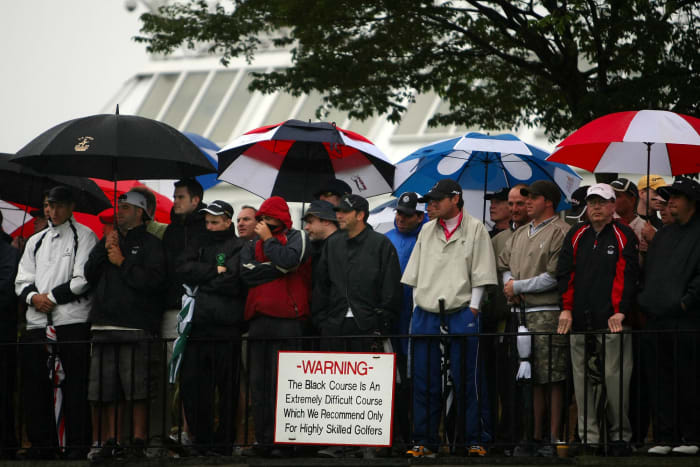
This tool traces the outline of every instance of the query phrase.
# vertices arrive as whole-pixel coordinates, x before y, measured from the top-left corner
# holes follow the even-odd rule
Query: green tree
[[[543,127],[553,141],[595,118],[611,112],[638,109],[666,109],[696,115],[700,104],[700,3],[696,1],[610,0],[530,1],[516,0],[484,1],[350,0],[243,0],[211,2],[194,0],[166,5],[156,14],[143,14],[141,35],[135,40],[146,43],[149,52],[169,54],[181,46],[192,48],[206,44],[210,53],[220,55],[222,64],[239,55],[251,60],[263,45],[290,49],[293,64],[287,69],[257,75],[250,87],[267,93],[282,89],[296,95],[316,90],[324,96],[324,105],[349,112],[351,118],[362,119],[385,112],[391,121],[398,121],[415,94],[433,90],[450,104],[450,112],[436,115],[430,124],[457,124],[492,129],[535,125]]]

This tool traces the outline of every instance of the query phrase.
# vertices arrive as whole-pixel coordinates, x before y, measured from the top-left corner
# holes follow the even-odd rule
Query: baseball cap
[[[331,179],[316,192],[312,195],[316,198],[319,198],[322,194],[330,193],[341,197],[346,194],[352,194],[352,189],[348,184],[342,180],[338,179]]]
[[[654,174],[650,174],[648,177],[644,176],[640,178],[637,184],[638,190],[642,190],[649,187],[655,190],[657,190],[662,187],[667,185],[666,181],[660,175]]]
[[[431,200],[441,200],[447,197],[458,195],[462,198],[462,188],[457,182],[451,179],[442,179],[435,184],[424,196],[418,199],[419,202],[427,202]]]
[[[657,190],[660,195],[667,200],[669,199],[672,194],[680,194],[685,195],[688,199],[697,201],[700,200],[700,184],[696,181],[690,178],[684,177],[676,177],[673,184],[661,187]]]
[[[304,214],[303,219],[306,220],[308,216],[314,216],[321,219],[332,221],[338,221],[335,214],[334,207],[330,202],[322,200],[315,200],[310,203],[308,208]]]
[[[540,195],[551,201],[552,201],[555,211],[561,198],[561,193],[556,184],[548,180],[537,180],[527,187],[520,190],[522,196],[528,196],[529,194]]]
[[[488,193],[485,195],[485,199],[488,200],[506,201],[508,200],[509,188],[505,187],[500,190],[492,193]]]
[[[334,207],[334,211],[338,211],[347,212],[354,210],[360,212],[369,213],[369,204],[366,199],[361,196],[353,194],[347,194],[342,197],[338,205]]]
[[[226,215],[229,219],[233,217],[234,210],[230,204],[224,201],[220,200],[215,200],[207,205],[205,208],[200,209],[200,212],[204,213],[208,213],[216,216],[221,215]]]
[[[579,186],[571,195],[570,203],[572,207],[567,211],[566,218],[579,219],[586,210],[587,206],[585,201],[587,192],[589,185]]]
[[[55,203],[69,203],[74,201],[72,192],[67,186],[58,185],[51,188],[47,194],[47,201]]]
[[[610,183],[610,185],[615,191],[620,192],[626,192],[637,198],[639,197],[637,186],[628,179],[624,178],[618,178]]]
[[[148,212],[147,207],[147,202],[145,197],[140,193],[133,191],[129,191],[119,196],[118,200],[119,204],[124,203],[132,205],[136,207],[142,208],[146,216],[150,219],[151,217]]]
[[[407,215],[413,215],[422,212],[421,210],[417,209],[417,207],[419,196],[416,192],[406,192],[401,194],[398,200],[396,210],[397,211]]]
[[[609,200],[615,200],[616,198],[614,189],[610,185],[603,183],[598,183],[591,186],[587,189],[586,196],[586,200],[593,196],[598,196],[604,199]]]

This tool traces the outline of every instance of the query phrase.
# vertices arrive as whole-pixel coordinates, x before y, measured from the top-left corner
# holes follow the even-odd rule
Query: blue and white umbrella
[[[528,144],[511,134],[489,135],[473,132],[464,136],[437,142],[419,149],[403,159],[396,166],[394,196],[406,191],[425,193],[440,179],[447,178],[456,180],[465,191],[477,190],[483,193],[494,192],[520,183],[529,184],[537,180],[552,180],[562,192],[562,198],[556,210],[568,209],[570,196],[580,184],[582,178],[566,165],[545,161],[549,153],[532,145]],[[483,215],[485,218],[486,207],[484,200]]]
[[[197,134],[189,132],[183,132],[183,134],[193,142],[198,147],[211,163],[214,167],[218,167],[218,159],[217,152],[221,148],[210,140]],[[220,183],[217,173],[208,174],[197,176],[196,178],[202,186],[204,190],[206,190]]]

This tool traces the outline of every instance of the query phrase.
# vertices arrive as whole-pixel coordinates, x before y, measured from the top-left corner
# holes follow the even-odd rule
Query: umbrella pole
[[[647,146],[647,169],[646,173],[647,177],[646,203],[646,211],[645,215],[648,223],[649,222],[650,200],[650,192],[649,188],[650,182],[649,177],[650,179],[650,153],[651,147],[653,143],[649,142],[645,143]]]
[[[489,153],[486,153],[485,166],[485,172],[484,187],[483,194],[482,217],[482,223],[486,224],[485,223],[485,219],[486,199],[487,191],[488,177],[489,155]]]

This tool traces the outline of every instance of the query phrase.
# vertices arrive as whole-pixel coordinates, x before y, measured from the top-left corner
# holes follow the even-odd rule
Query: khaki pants
[[[586,335],[570,335],[570,345],[575,395],[578,409],[578,429],[581,440],[591,444],[601,443],[600,434],[601,422],[608,423],[608,441],[619,440],[630,441],[632,434],[629,419],[629,387],[633,364],[632,347],[632,335],[608,334],[605,337],[603,381],[596,377],[597,370],[593,362],[594,356],[591,352],[585,353]],[[606,421],[598,420],[598,405],[601,401],[603,382],[606,390]],[[595,335],[596,347],[602,353],[602,335]],[[620,392],[622,392],[622,404],[620,404]],[[588,366],[584,360],[588,356]],[[622,437],[620,432],[622,427]]]

